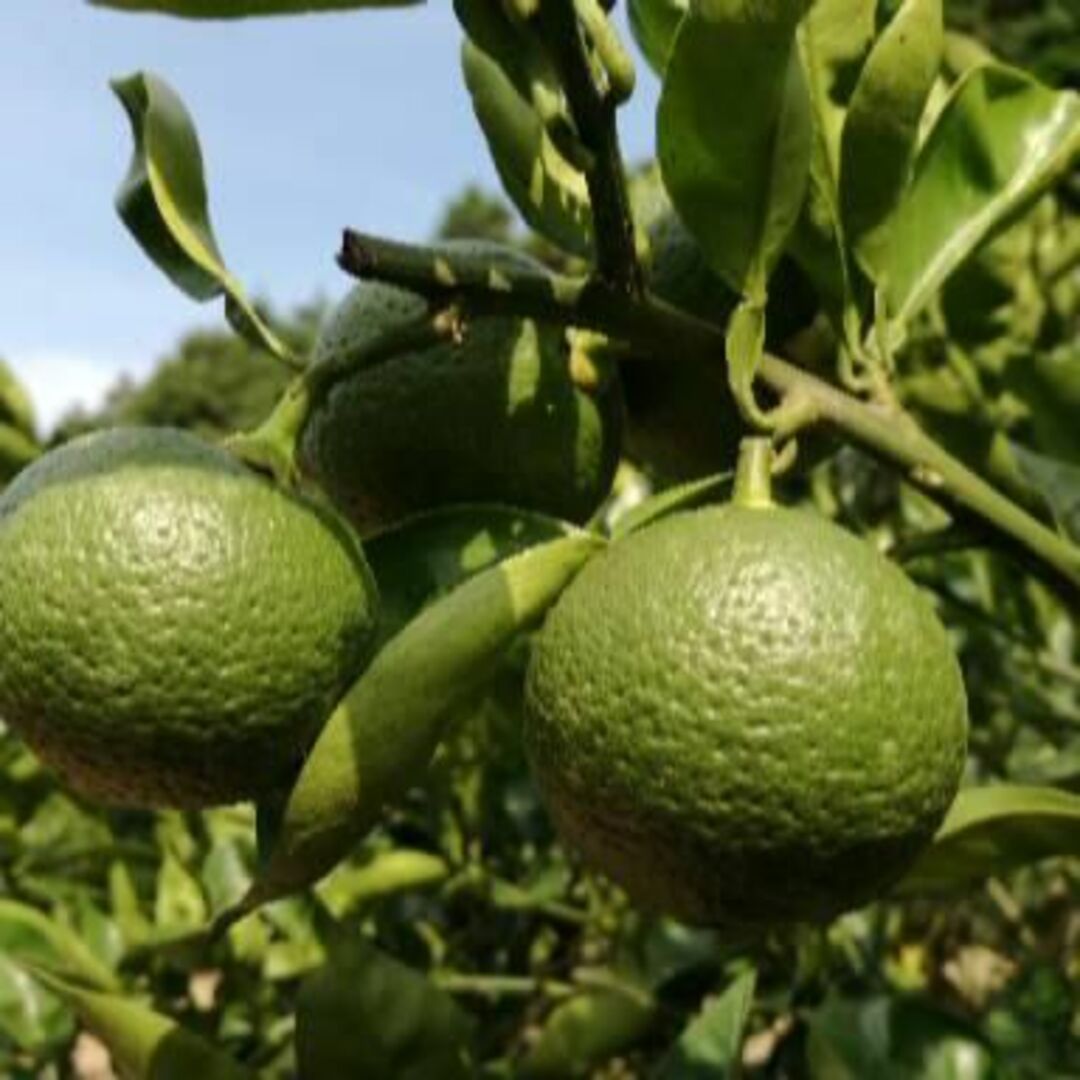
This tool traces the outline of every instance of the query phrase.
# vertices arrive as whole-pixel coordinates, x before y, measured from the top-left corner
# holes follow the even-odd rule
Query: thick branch
[[[481,257],[390,242],[347,231],[338,261],[348,273],[401,285],[442,304],[459,300],[469,314],[527,316],[597,330],[673,363],[715,364],[723,361],[724,331],[651,298],[630,298],[602,278],[573,278],[524,269],[493,268]],[[780,396],[796,395],[815,418],[833,425],[876,456],[902,469],[911,483],[948,508],[959,521],[993,533],[996,543],[1071,600],[1080,600],[1080,550],[1018,506],[926,436],[906,414],[865,403],[774,355],[765,355],[760,370],[760,380]]]
[[[586,172],[591,204],[599,275],[621,292],[636,296],[643,292],[643,278],[636,254],[634,231],[616,126],[616,101],[613,95],[602,93],[593,75],[573,0],[543,0],[535,17],[539,33],[561,78],[581,140],[593,155],[593,164]]]

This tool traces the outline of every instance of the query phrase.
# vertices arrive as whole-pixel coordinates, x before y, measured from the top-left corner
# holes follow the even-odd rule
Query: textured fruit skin
[[[528,321],[500,318],[473,321],[461,346],[447,345],[402,355],[343,380],[314,411],[302,437],[301,462],[360,531],[369,532],[415,512],[459,502],[499,502],[579,522],[589,517],[608,492],[619,455],[622,407],[615,371],[592,369],[596,384],[584,387],[572,377],[570,357],[563,332]],[[329,319],[316,346],[315,363],[327,363],[374,335],[422,315],[427,303],[415,295],[381,283],[363,283],[351,292]]]
[[[0,715],[74,791],[95,799],[122,805],[196,807],[256,797],[271,788],[295,762],[339,696],[361,670],[373,639],[377,592],[358,540],[341,520],[272,486],[220,450],[170,429],[113,430],[79,439],[35,462],[0,498]]]
[[[966,753],[966,700],[959,668],[946,634],[927,601],[904,576],[865,543],[811,513],[779,508],[751,509],[731,505],[672,517],[621,542],[586,567],[553,610],[535,644],[527,676],[525,744],[535,778],[560,833],[643,905],[698,924],[766,925],[828,918],[879,895],[895,881],[935,830],[955,795]]]

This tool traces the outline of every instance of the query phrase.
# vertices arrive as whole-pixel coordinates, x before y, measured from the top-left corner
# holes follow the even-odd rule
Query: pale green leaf
[[[526,222],[549,240],[572,253],[587,256],[591,253],[592,214],[585,175],[561,152],[533,101],[524,94],[499,59],[468,36],[462,44],[462,68],[475,112],[503,186]]]
[[[753,1002],[756,985],[756,972],[752,969],[742,974],[718,997],[707,1000],[700,1013],[692,1019],[661,1063],[654,1080],[721,1080],[738,1076],[745,1029]]]

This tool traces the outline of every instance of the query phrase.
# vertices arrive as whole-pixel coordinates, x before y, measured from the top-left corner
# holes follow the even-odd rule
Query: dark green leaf
[[[791,241],[791,252],[835,312],[843,305],[849,289],[839,205],[840,145],[847,104],[875,32],[875,0],[816,0],[798,30],[798,42],[812,107],[814,132],[807,197]]]
[[[224,295],[227,314],[238,332],[282,359],[290,359],[289,349],[265,324],[223,260],[211,227],[201,148],[192,118],[178,95],[165,81],[150,73],[140,72],[113,82],[113,88],[131,120],[134,148],[130,169],[117,194],[116,205],[121,218],[145,253],[177,286],[194,299],[204,301]]]
[[[990,1080],[995,1075],[992,1058],[974,1030],[933,1007],[916,1000],[881,998],[850,1001],[834,997],[814,1012],[809,1019],[808,1056],[811,1076],[818,1080],[952,1080]]]
[[[753,1002],[756,983],[756,972],[751,970],[738,977],[720,996],[706,1002],[701,1012],[687,1026],[672,1049],[663,1060],[655,1076],[655,1080],[719,1080],[738,1075],[745,1028]]]
[[[628,987],[627,989],[591,989],[557,1005],[546,1020],[538,1039],[519,1063],[516,1074],[527,1080],[553,1080],[590,1076],[597,1067],[640,1041],[653,1022],[656,1008],[651,996]]]
[[[26,391],[5,362],[0,359],[0,423],[9,425],[29,438],[33,438],[35,434],[35,419],[33,405]]]
[[[629,0],[628,13],[632,33],[646,59],[655,72],[662,76],[666,67],[676,32],[680,23],[690,6],[690,0]]]
[[[1013,785],[999,785],[967,789],[960,793],[933,842],[926,848],[898,887],[905,894],[962,888],[986,877],[1007,873],[1021,866],[1052,856],[1080,856],[1080,796],[1056,789]]]
[[[994,64],[972,69],[956,84],[918,155],[911,187],[892,220],[888,245],[865,262],[884,291],[888,311],[897,335],[951,275],[981,244],[1020,215],[1066,171],[1080,149],[1080,97],[1071,92],[1054,92],[1020,71]]]
[[[355,936],[343,937],[333,945],[327,965],[307,979],[300,992],[297,1009],[296,1044],[300,1077],[316,1080],[466,1080],[473,1075],[468,1055],[473,1023],[448,995],[425,977]]]
[[[249,908],[312,883],[329,871],[376,822],[385,804],[422,779],[441,739],[446,719],[489,679],[502,653],[520,632],[537,621],[603,541],[584,532],[531,548],[473,577],[422,612],[382,649],[330,718],[307,759],[287,802],[274,850],[244,904]]]
[[[680,216],[694,234],[715,271],[736,291],[761,300],[767,279],[800,213],[808,179],[813,129],[810,103],[803,70],[793,44],[796,28],[806,5],[800,0],[767,0],[755,4],[741,0],[703,0],[692,6],[677,33],[665,77],[658,118],[659,158],[666,187]]]
[[[574,528],[558,520],[539,514],[487,504],[449,507],[413,517],[364,541],[364,550],[379,586],[381,605],[381,636],[386,641],[412,619],[424,606],[478,572],[533,545],[570,534]]]
[[[530,95],[526,97],[497,57],[486,50],[483,44],[466,37],[462,47],[463,72],[475,111],[503,186],[526,222],[549,240],[572,253],[587,256],[591,253],[591,209],[585,175],[561,152]]]
[[[1022,476],[1042,497],[1050,508],[1061,529],[1075,542],[1080,544],[1080,466],[1039,454],[1017,444],[1010,444],[1010,450]]]
[[[426,0],[89,0],[93,5],[135,12],[155,12],[196,19],[229,19],[258,16],[330,12],[361,8],[379,8],[413,6]]]
[[[905,0],[867,58],[849,105],[841,142],[840,205],[845,236],[851,247],[873,265],[873,251],[887,242],[887,225],[909,182],[923,112],[941,66],[943,47],[942,0]]]

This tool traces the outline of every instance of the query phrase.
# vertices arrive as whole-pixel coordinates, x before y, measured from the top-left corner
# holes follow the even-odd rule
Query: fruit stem
[[[732,499],[735,504],[742,507],[763,509],[773,507],[771,476],[773,461],[772,441],[767,437],[752,436],[741,440],[739,450]]]

